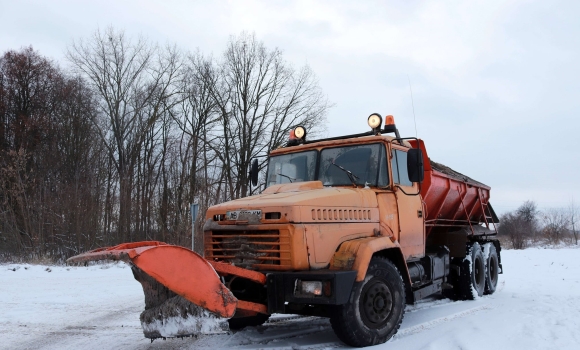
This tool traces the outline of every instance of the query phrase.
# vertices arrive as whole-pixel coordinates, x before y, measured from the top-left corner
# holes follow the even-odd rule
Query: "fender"
[[[357,271],[356,281],[359,282],[364,280],[371,258],[376,254],[390,258],[400,271],[406,285],[410,287],[410,279],[406,263],[405,262],[398,242],[393,242],[390,237],[366,237],[347,241],[341,244],[339,248],[331,260],[330,265],[330,269],[339,270],[344,270],[348,269]]]

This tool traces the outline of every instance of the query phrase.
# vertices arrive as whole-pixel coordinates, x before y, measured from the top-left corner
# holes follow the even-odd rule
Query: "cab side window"
[[[413,184],[409,179],[407,169],[407,153],[403,151],[394,149],[392,154],[393,156],[391,160],[391,164],[393,175],[393,179],[394,183],[404,186],[412,186]]]

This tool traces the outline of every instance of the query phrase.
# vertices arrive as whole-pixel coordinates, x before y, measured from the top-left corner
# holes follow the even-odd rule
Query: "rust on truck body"
[[[338,254],[340,256],[344,256],[348,257],[353,261],[352,266],[353,270],[357,271],[356,281],[362,281],[365,277],[368,265],[374,253],[388,249],[401,249],[398,243],[393,241],[388,237],[367,237],[365,238],[357,239],[348,241],[341,245]]]

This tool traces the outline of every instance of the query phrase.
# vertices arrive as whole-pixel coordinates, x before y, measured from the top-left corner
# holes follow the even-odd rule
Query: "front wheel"
[[[402,321],[405,307],[405,292],[402,278],[398,270],[391,261],[378,257],[371,259],[364,281],[355,284],[348,302],[335,308],[330,320],[333,329],[339,339],[350,346],[361,347],[383,343],[390,339],[397,331]]]

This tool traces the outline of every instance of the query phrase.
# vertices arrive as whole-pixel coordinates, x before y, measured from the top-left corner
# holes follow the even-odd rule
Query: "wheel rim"
[[[393,296],[387,285],[382,280],[371,280],[363,289],[361,294],[362,294],[360,309],[363,321],[370,328],[379,328],[386,323],[391,313],[393,304]]]

